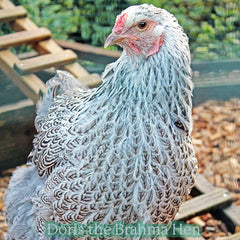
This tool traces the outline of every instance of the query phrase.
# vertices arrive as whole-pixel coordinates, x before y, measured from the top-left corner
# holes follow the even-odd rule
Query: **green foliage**
[[[239,0],[186,0],[182,1],[176,0],[171,1],[163,0],[146,0],[148,1],[141,0],[142,3],[151,3],[158,7],[164,8],[175,15],[189,37],[191,50],[194,59],[215,59],[238,58],[240,57],[240,15],[239,13],[240,9]]]
[[[215,59],[236,58],[240,58],[240,13],[239,0],[141,0],[118,0],[114,1],[106,0],[36,0],[12,0],[16,5],[22,5],[27,9],[29,16],[37,25],[49,28],[53,32],[53,37],[63,39],[69,39],[98,46],[103,46],[104,41],[114,25],[116,15],[120,13],[122,10],[131,5],[145,3],[153,4],[158,7],[164,8],[175,15],[189,37],[191,50],[194,59]],[[9,31],[5,25],[0,31],[4,32]]]

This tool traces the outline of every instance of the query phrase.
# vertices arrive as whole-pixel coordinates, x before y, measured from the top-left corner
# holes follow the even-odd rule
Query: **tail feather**
[[[47,87],[48,87],[48,91],[38,103],[37,106],[37,115],[35,121],[35,126],[37,130],[38,131],[41,127],[41,126],[45,119],[49,111],[49,109],[51,105],[56,97],[62,95],[68,91],[68,90],[72,90],[78,88],[84,88],[80,83],[74,76],[67,72],[58,70],[56,75],[46,83]]]
[[[74,76],[67,72],[58,70],[56,75],[47,82],[46,84],[48,88],[48,91],[43,97],[37,104],[36,116],[35,121],[35,125],[37,132],[40,132],[41,127],[45,121],[46,118],[48,114],[50,107],[53,103],[55,98],[62,95],[68,91],[73,91],[73,90],[78,88],[84,90],[87,88],[85,86],[84,88],[81,84]],[[27,165],[31,165],[33,156],[34,156],[35,150],[34,146],[36,145],[37,138],[34,138],[33,143],[33,149],[30,153],[27,160]]]

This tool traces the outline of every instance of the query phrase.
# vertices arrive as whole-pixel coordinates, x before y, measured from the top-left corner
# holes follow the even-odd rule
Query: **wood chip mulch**
[[[199,163],[199,172],[205,176],[210,183],[217,187],[223,187],[228,189],[231,193],[234,200],[234,203],[240,207],[240,99],[233,99],[227,102],[209,101],[198,106],[193,109],[193,121],[194,125],[192,135],[196,153]],[[212,214],[208,213],[203,215],[195,217],[187,221],[187,223],[200,224],[203,230],[203,237],[210,240],[219,239],[219,237],[225,237],[231,235],[226,228],[225,224],[219,220],[213,218]],[[7,229],[7,225],[5,224],[3,198],[4,192],[7,188],[11,173],[12,170],[8,170],[4,174],[2,178],[0,178],[0,239],[3,239],[3,234]],[[240,227],[236,228],[236,232],[240,232]]]
[[[4,239],[3,236],[4,232],[6,232],[8,227],[7,226],[5,222],[4,211],[4,204],[3,199],[5,190],[7,189],[10,178],[10,175],[7,174],[7,175],[0,178],[0,240]]]
[[[209,213],[203,215],[195,217],[187,221],[186,223],[193,224],[197,224],[201,226],[202,228],[203,238],[211,240],[220,238],[221,237],[226,237],[232,235],[227,229],[226,225],[221,221],[216,219]]]
[[[194,123],[192,136],[195,149],[199,164],[199,172],[203,174],[210,183],[217,187],[223,187],[228,189],[231,193],[236,205],[240,206],[240,99],[232,99],[231,101],[225,102],[210,101],[198,106],[193,109],[193,115]]]

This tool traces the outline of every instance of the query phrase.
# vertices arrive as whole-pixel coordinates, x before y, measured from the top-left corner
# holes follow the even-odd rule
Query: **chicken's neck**
[[[115,110],[121,110],[124,106],[132,111],[141,110],[152,112],[156,108],[161,111],[165,111],[175,116],[181,120],[186,121],[189,129],[191,129],[191,113],[192,103],[191,99],[192,93],[192,88],[190,62],[190,58],[188,54],[177,54],[173,55],[165,49],[162,49],[159,53],[146,59],[140,59],[137,61],[124,53],[116,63],[114,68],[114,72],[111,76],[104,84],[105,97],[110,101],[110,105],[115,105]]]

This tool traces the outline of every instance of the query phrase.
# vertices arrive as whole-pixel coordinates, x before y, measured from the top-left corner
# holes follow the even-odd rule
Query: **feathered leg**
[[[9,186],[5,194],[5,200],[6,220],[9,227],[9,231],[7,234],[6,239],[11,240],[39,240],[38,234],[35,230],[35,223],[34,219],[35,211],[33,207],[32,198],[36,196],[36,193],[39,187],[42,187],[44,180],[40,179],[34,166],[29,167],[20,167],[14,172],[9,184]]]

